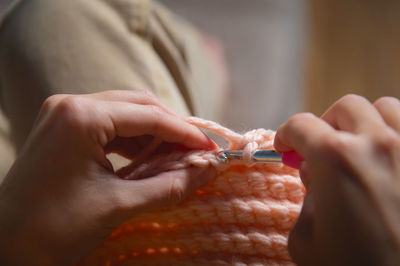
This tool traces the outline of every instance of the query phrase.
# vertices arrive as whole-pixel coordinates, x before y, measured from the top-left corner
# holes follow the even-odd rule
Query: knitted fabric
[[[299,213],[305,190],[298,176],[298,171],[277,163],[251,163],[251,153],[258,149],[272,149],[274,131],[259,129],[240,135],[213,122],[192,117],[187,120],[193,124],[225,138],[229,143],[229,149],[244,150],[244,160],[225,163],[218,160],[215,151],[194,151],[186,153],[176,153],[154,159],[148,163],[140,165],[131,175],[136,176],[152,172],[155,167],[159,170],[178,169],[192,165],[204,167],[211,164],[219,171],[214,181],[199,190],[177,205],[142,214],[128,221],[115,230],[104,243],[83,261],[81,265],[229,265],[293,265],[287,250],[287,236]]]

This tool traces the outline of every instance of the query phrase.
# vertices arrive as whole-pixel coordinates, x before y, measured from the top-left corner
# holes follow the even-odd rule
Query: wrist
[[[27,211],[23,207],[18,205],[19,200],[17,200],[8,193],[12,189],[7,189],[7,182],[4,182],[0,187],[0,265],[52,265],[50,257],[46,253],[42,243],[43,239],[39,236],[39,232],[30,226],[31,224],[31,220]]]

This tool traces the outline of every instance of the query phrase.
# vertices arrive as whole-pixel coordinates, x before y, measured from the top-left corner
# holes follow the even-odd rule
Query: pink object
[[[178,151],[154,156],[146,149],[140,159],[141,164],[136,166],[127,177],[132,181],[175,169],[184,169],[190,166],[204,167],[213,166],[218,171],[215,179],[176,205],[170,206],[136,215],[116,229],[103,243],[78,265],[82,266],[101,265],[115,266],[120,265],[175,265],[179,266],[210,265],[294,265],[287,250],[287,238],[300,212],[305,192],[298,171],[280,163],[255,163],[250,157],[257,150],[272,150],[275,134],[272,130],[256,129],[243,134],[239,134],[214,122],[190,116],[186,121],[226,139],[229,144],[225,149],[243,151],[243,160],[230,160],[226,163],[218,158],[219,151],[224,150],[218,147],[212,151],[202,150]]]
[[[286,165],[293,168],[298,169],[300,168],[301,163],[304,159],[303,157],[299,155],[296,151],[290,151],[288,152],[284,152],[282,155],[282,162]]]

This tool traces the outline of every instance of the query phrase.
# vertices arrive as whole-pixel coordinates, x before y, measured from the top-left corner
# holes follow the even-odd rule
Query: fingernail
[[[301,156],[295,151],[290,151],[288,152],[283,152],[282,157],[282,162],[286,165],[293,168],[298,169],[299,169],[302,161],[304,160],[302,156]]]
[[[217,145],[203,132],[202,132],[204,136],[205,140],[204,141],[204,145],[205,143],[204,148],[206,150],[212,150],[216,149]]]
[[[217,148],[217,146],[215,142],[210,139],[208,139],[207,150],[213,150]]]

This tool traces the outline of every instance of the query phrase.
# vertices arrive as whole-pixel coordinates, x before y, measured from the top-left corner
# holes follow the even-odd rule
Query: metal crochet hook
[[[264,162],[262,163],[271,162],[278,162],[278,163],[282,162],[282,154],[278,153],[273,150],[258,150],[252,154],[252,161],[255,162]],[[226,163],[231,159],[238,160],[242,160],[243,158],[243,151],[241,150],[226,150],[218,153],[218,159],[225,163]]]

